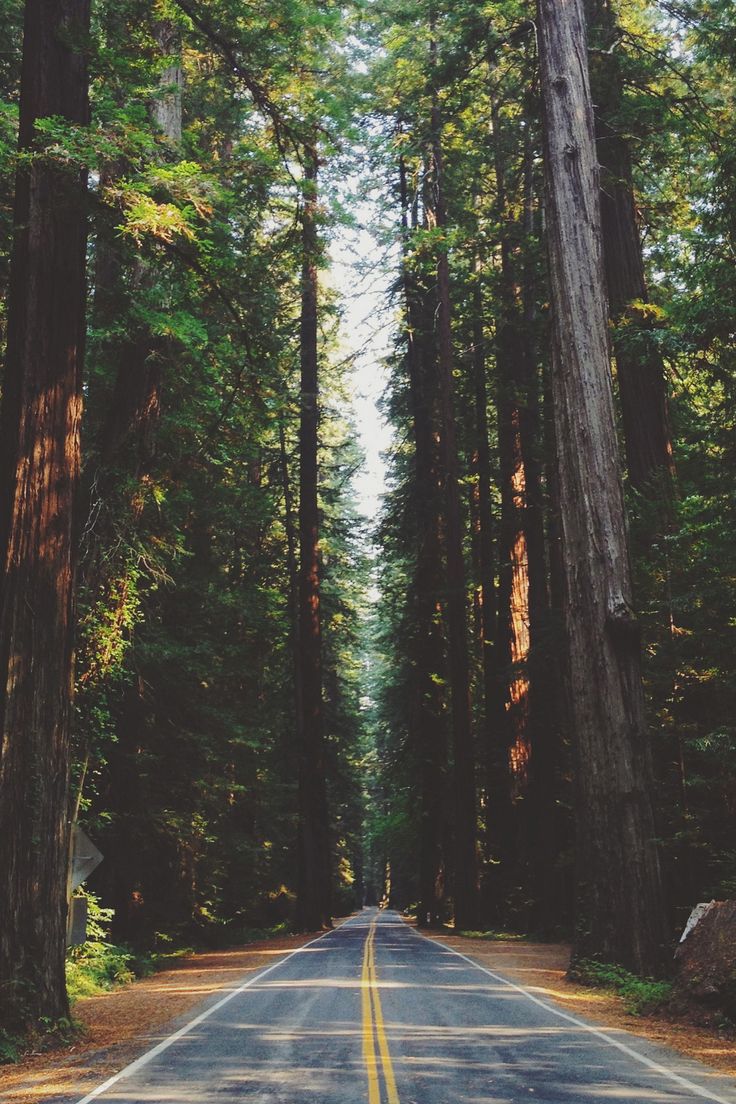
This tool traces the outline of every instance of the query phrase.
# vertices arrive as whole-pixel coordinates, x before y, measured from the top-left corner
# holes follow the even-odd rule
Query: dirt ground
[[[258,943],[224,951],[201,953],[182,958],[171,968],[105,994],[80,1000],[74,1007],[74,1016],[83,1026],[83,1034],[72,1044],[28,1057],[14,1066],[0,1066],[0,1098],[4,1104],[41,1104],[65,1093],[79,1099],[167,1034],[166,1026],[216,992],[226,993],[256,971],[272,964],[314,937],[301,935]],[[441,941],[568,1010],[603,1026],[627,1031],[667,1045],[730,1076],[736,1076],[736,1045],[733,1038],[720,1038],[717,1032],[690,1023],[657,1017],[638,1018],[627,1013],[621,998],[572,983],[564,977],[569,963],[569,946],[515,941],[489,941],[443,934]]]
[[[442,942],[474,959],[487,968],[497,972],[564,1008],[571,1013],[604,1027],[624,1030],[672,1048],[690,1058],[698,1060],[726,1075],[736,1077],[736,1040],[732,1033],[721,1035],[715,1027],[708,1027],[688,1020],[660,1015],[636,1016],[627,1012],[622,998],[614,994],[586,987],[568,980],[565,975],[570,962],[570,947],[563,944],[548,944],[518,941],[494,941],[444,934],[439,938]]]

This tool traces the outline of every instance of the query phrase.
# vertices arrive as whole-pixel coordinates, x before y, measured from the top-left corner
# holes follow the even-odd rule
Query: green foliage
[[[18,1060],[21,1045],[21,1041],[4,1030],[0,1030],[0,1065],[4,1064],[13,1063]]]
[[[68,950],[66,966],[68,994],[72,1003],[80,998],[96,995],[133,980],[135,975],[131,967],[134,956],[130,949],[109,942],[110,927],[114,910],[101,907],[95,894],[85,893],[88,910],[87,938],[84,943]]]
[[[653,1015],[666,1007],[672,995],[672,986],[670,982],[638,977],[619,966],[590,960],[578,960],[569,972],[569,979],[591,987],[611,990],[623,998],[627,1012],[635,1016]]]
[[[52,1050],[60,1046],[68,1046],[75,1040],[77,1029],[74,1023],[65,1018],[54,1021],[44,1017],[32,1029],[22,1035],[15,1035],[5,1030],[0,1030],[0,1065],[17,1063],[28,1055],[37,1055],[47,1050]]]

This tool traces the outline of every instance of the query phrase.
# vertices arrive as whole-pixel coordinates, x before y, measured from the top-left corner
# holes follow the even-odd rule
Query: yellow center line
[[[362,977],[363,1041],[363,1049],[368,1075],[368,1086],[369,1104],[380,1104],[380,1087],[377,1074],[376,1049],[374,1038],[374,1024],[385,1084],[388,1104],[399,1104],[394,1072],[385,1029],[385,1025],[377,982],[377,974],[375,962],[375,930],[376,920],[371,925],[365,946]]]
[[[370,968],[375,1019],[379,1050],[382,1062],[387,1094],[388,1104],[399,1104],[399,1099],[397,1091],[393,1067],[386,1035],[381,1003],[377,982],[377,975],[375,963],[374,939],[370,949]],[[375,937],[375,927],[373,933]]]
[[[368,1096],[369,1104],[380,1104],[380,1091],[378,1079],[376,1054],[373,1030],[373,1020],[371,1006],[371,978],[369,965],[370,959],[370,949],[373,933],[372,926],[365,943],[361,981],[362,1005],[363,1052],[367,1072],[368,1084]]]

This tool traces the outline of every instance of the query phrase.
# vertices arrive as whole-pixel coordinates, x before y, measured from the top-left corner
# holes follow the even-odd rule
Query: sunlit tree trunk
[[[576,754],[577,883],[576,954],[618,962],[634,970],[651,973],[660,969],[665,935],[662,884],[649,787],[650,766],[641,677],[639,629],[633,611],[619,455],[615,431],[601,245],[598,172],[587,64],[587,47],[582,1],[538,0],[538,20],[547,188],[547,223],[554,322],[552,396],[554,409],[564,580],[564,607],[571,711]]]
[[[161,132],[169,142],[176,143],[181,140],[183,125],[183,70],[180,56],[182,47],[181,28],[176,22],[167,19],[158,21],[154,27],[154,36],[161,56],[167,62],[159,78],[160,92],[153,101],[152,110],[154,120]]]
[[[524,170],[519,190],[509,194],[508,143],[519,138],[503,125],[495,98],[492,105],[492,137],[500,242],[499,303],[496,336],[498,435],[502,501],[498,635],[499,660],[507,676],[506,698],[508,711],[508,761],[516,803],[513,836],[514,883],[528,883],[535,865],[534,829],[541,817],[538,799],[543,797],[542,764],[554,718],[545,689],[549,659],[542,655],[541,635],[548,612],[541,473],[541,453],[538,382],[534,333],[534,292],[529,254],[533,229],[533,166],[529,120],[522,129]],[[541,751],[532,795],[529,784],[538,743]],[[527,899],[536,892],[535,887],[527,885]]]
[[[558,860],[562,848],[559,819],[559,789],[563,772],[561,730],[560,664],[552,633],[553,621],[548,573],[543,468],[545,445],[541,403],[542,375],[537,362],[548,346],[536,344],[538,277],[533,253],[537,236],[538,188],[534,166],[535,142],[532,119],[527,115],[523,132],[523,250],[519,260],[520,310],[521,325],[528,342],[528,355],[522,360],[524,401],[520,410],[520,432],[525,472],[525,500],[524,523],[527,545],[529,590],[528,595],[530,645],[529,658],[531,756],[527,772],[527,790],[522,828],[528,867],[531,910],[527,917],[527,928],[538,931],[552,930],[570,909],[559,877]]]
[[[81,381],[85,328],[86,173],[73,168],[61,169],[40,158],[17,174],[9,308],[9,331],[1,417],[0,508],[0,886],[0,1028],[17,1029],[45,1017],[52,1021],[68,1014],[64,972],[69,824],[69,727],[73,677],[77,501],[80,455]],[[88,83],[85,51],[90,9],[86,0],[27,0],[25,17],[19,146],[25,151],[33,145],[35,120],[55,114],[81,126],[88,122]]]
[[[305,152],[305,174],[302,220],[303,267],[300,335],[301,377],[299,539],[300,547],[299,584],[299,641],[298,654],[302,708],[298,795],[299,799],[297,911],[297,925],[305,931],[331,925],[330,886],[330,857],[325,762],[320,591],[318,476],[319,420],[318,382],[318,300],[317,155],[312,148]]]

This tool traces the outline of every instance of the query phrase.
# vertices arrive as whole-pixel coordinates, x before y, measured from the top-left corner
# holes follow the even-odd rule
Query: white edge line
[[[407,928],[416,936],[441,947],[464,960],[496,981],[524,995],[532,1002],[561,1019],[573,1024],[656,1072],[703,1098],[721,1104],[734,1104],[734,1098],[726,1099],[715,1094],[659,1064],[596,1027],[573,1016],[540,999],[526,988],[492,972],[472,959],[439,940],[425,935],[407,924]]]
[[[77,1102],[77,1104],[90,1104],[118,1082],[134,1074],[229,1002],[256,983],[294,957],[341,928],[347,921],[343,923],[288,953],[276,963],[260,971],[236,989],[231,991],[213,1005],[107,1080]]]

